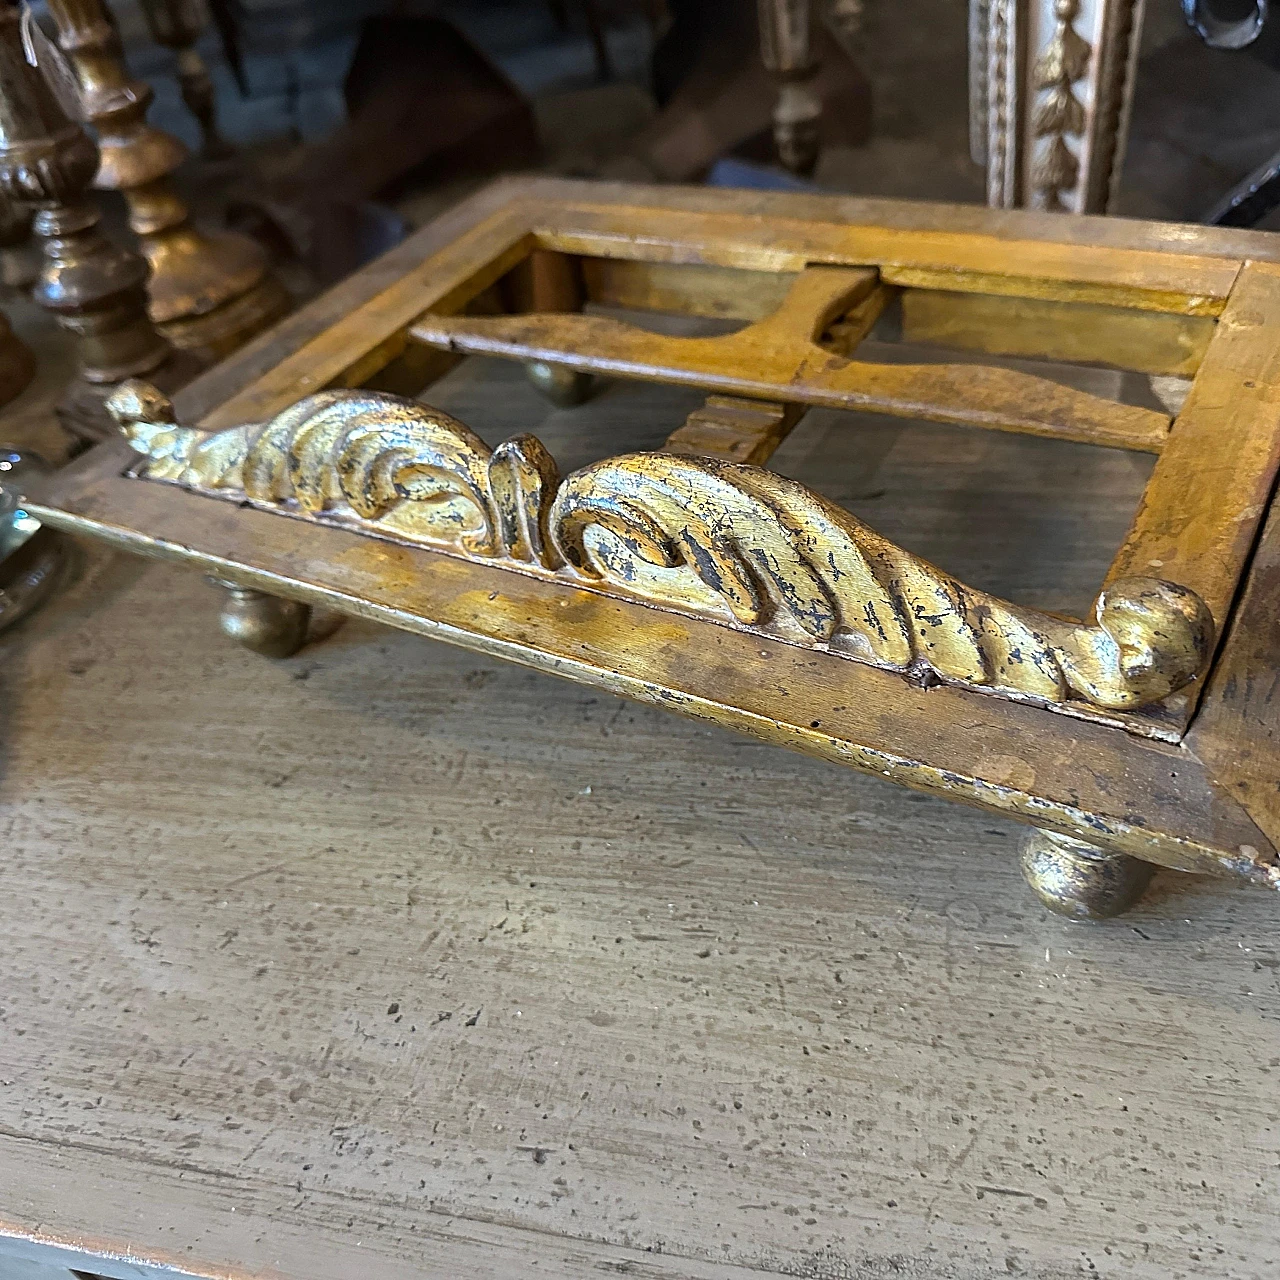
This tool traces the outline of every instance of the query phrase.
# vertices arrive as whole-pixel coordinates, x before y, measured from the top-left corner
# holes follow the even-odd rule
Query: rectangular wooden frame
[[[103,445],[58,475],[31,503],[46,522],[288,597],[325,604],[729,725],[768,739],[1174,868],[1223,872],[1275,886],[1280,819],[1268,697],[1276,666],[1266,587],[1280,558],[1274,520],[1262,536],[1280,461],[1280,255],[1263,234],[826,197],[602,185],[544,179],[512,179],[485,189],[189,387],[178,400],[179,419],[210,431],[269,418],[312,390],[368,385],[415,393],[456,358],[410,339],[418,318],[462,313],[537,248],[590,258],[586,286],[595,300],[626,305],[642,293],[686,310],[756,319],[775,307],[784,278],[816,265],[874,268],[885,284],[940,296],[953,331],[1000,298],[1037,312],[1043,331],[1053,333],[1054,307],[1102,308],[1130,336],[1126,362],[1149,372],[1197,373],[1109,577],[1152,571],[1195,590],[1210,607],[1221,643],[1200,704],[1183,694],[1153,710],[1084,719],[953,687],[914,689],[899,674],[736,632],[712,621],[444,555],[216,502],[197,502],[177,488],[127,478],[131,454],[122,441]],[[1002,326],[987,316],[966,341],[998,350]],[[1047,357],[1087,359],[1069,340]]]

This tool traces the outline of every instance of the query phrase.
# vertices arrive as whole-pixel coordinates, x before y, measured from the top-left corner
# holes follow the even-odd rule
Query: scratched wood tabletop
[[[1168,873],[1129,916],[1097,927],[1048,916],[1020,881],[1016,825],[531,672],[351,621],[283,663],[253,657],[216,633],[216,592],[180,570],[87,550],[71,588],[0,642],[0,1206],[12,1271],[71,1247],[111,1255],[83,1268],[134,1277],[145,1260],[201,1275],[319,1279],[486,1276],[813,1277],[1254,1277],[1278,1274],[1280,901]],[[814,411],[772,462],[968,581],[1044,608],[1084,608],[1126,526],[1151,461],[1086,446]],[[513,366],[468,360],[430,395],[489,439],[533,429],[568,468],[627,447],[655,446],[699,399],[693,391],[616,385],[585,407],[552,411]]]

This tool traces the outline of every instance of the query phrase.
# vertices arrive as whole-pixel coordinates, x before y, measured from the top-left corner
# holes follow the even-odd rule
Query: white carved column
[[[970,89],[971,139],[975,160],[987,169],[987,204],[999,207],[1023,207],[1082,213],[1106,213],[1119,180],[1128,128],[1144,0],[970,0]]]

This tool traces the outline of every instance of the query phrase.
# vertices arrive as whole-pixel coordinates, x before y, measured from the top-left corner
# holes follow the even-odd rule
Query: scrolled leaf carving
[[[206,433],[177,425],[170,401],[147,383],[131,379],[114,392],[106,404],[134,448],[148,457],[146,476],[194,488],[239,491],[255,503],[291,506],[309,514],[346,511],[396,537],[436,544],[455,544],[465,553],[486,557],[505,556],[554,568],[558,563],[546,531],[545,514],[560,478],[555,462],[537,439],[526,434],[506,442],[493,451],[470,429],[448,415],[410,400],[378,392],[329,390],[310,395],[266,422]]]
[[[422,404],[371,391],[327,391],[310,396],[266,422],[207,434],[177,425],[170,402],[145,383],[129,382],[107,401],[133,447],[148,458],[143,475],[201,490],[220,491],[313,518],[353,521],[389,537],[451,548],[470,557],[519,561],[529,570],[644,598],[665,608],[710,613],[729,623],[906,673],[921,682],[941,680],[1051,703],[1074,698],[1109,709],[1127,709],[1160,699],[1192,682],[1208,664],[1213,621],[1199,596],[1176,584],[1140,576],[1115,581],[1098,597],[1094,622],[1077,622],[1007,602],[958,582],[801,485],[760,467],[672,453],[635,453],[597,462],[560,481],[555,463],[537,439],[525,434],[492,450],[463,424]]]
[[[797,483],[758,467],[662,454],[632,454],[595,464],[567,477],[557,496],[550,520],[564,558],[584,575],[626,588],[639,578],[634,561],[668,569],[684,566],[727,605],[740,625],[768,630],[794,624],[814,642],[880,665],[1051,701],[1077,697],[1106,708],[1125,709],[1164,697],[1197,677],[1208,660],[1213,629],[1208,610],[1193,591],[1148,577],[1114,581],[1098,599],[1096,624],[1079,623],[1014,605],[962,584],[885,539],[851,515]],[[587,536],[596,526],[617,540],[609,554]]]

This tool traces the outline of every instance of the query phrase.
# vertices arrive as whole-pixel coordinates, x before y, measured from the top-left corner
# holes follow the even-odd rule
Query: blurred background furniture
[[[1105,213],[1112,210],[1122,176],[1131,123],[1144,17],[1149,8],[1159,14],[1159,0],[969,0],[969,116],[971,157],[985,169],[987,203],[995,207],[1022,207],[1079,213]],[[1268,0],[1180,0],[1183,18],[1207,48],[1226,53],[1252,48],[1264,33],[1269,15]],[[1218,225],[1255,226],[1280,200],[1280,155],[1269,156],[1202,213],[1202,221]],[[1276,63],[1275,40],[1262,56]]]
[[[76,349],[79,370],[57,408],[65,429],[82,442],[100,439],[112,430],[102,407],[103,398],[120,380],[146,372],[176,388],[199,367],[192,358],[176,351],[158,331],[147,311],[148,265],[141,256],[114,243],[100,228],[101,215],[88,190],[99,167],[99,147],[80,124],[69,118],[42,71],[30,65],[24,53],[18,10],[8,6],[0,9],[0,189],[8,199],[35,210],[33,226],[44,256],[32,289],[32,298],[51,313]],[[164,183],[156,181],[148,198],[165,208]]]
[[[142,11],[153,39],[160,45],[173,51],[176,59],[177,76],[183,101],[199,125],[201,133],[200,156],[207,161],[226,160],[233,150],[218,131],[215,87],[208,66],[195,45],[207,26],[205,11],[201,0],[140,0]],[[224,33],[223,52],[236,75],[239,87],[244,87],[242,68],[238,59],[239,41],[235,28],[224,23],[219,26],[220,33]]]
[[[196,225],[171,176],[187,154],[180,140],[146,120],[153,93],[148,83],[130,74],[124,62],[117,31],[102,0],[47,0],[61,49],[75,76],[84,117],[95,126],[101,159],[93,182],[98,188],[122,193],[128,207],[130,229],[136,234],[150,271],[146,282],[149,316],[170,343],[209,364],[227,355],[282,316],[292,305],[288,293],[270,269],[264,248],[248,237],[228,230],[206,231]]]

